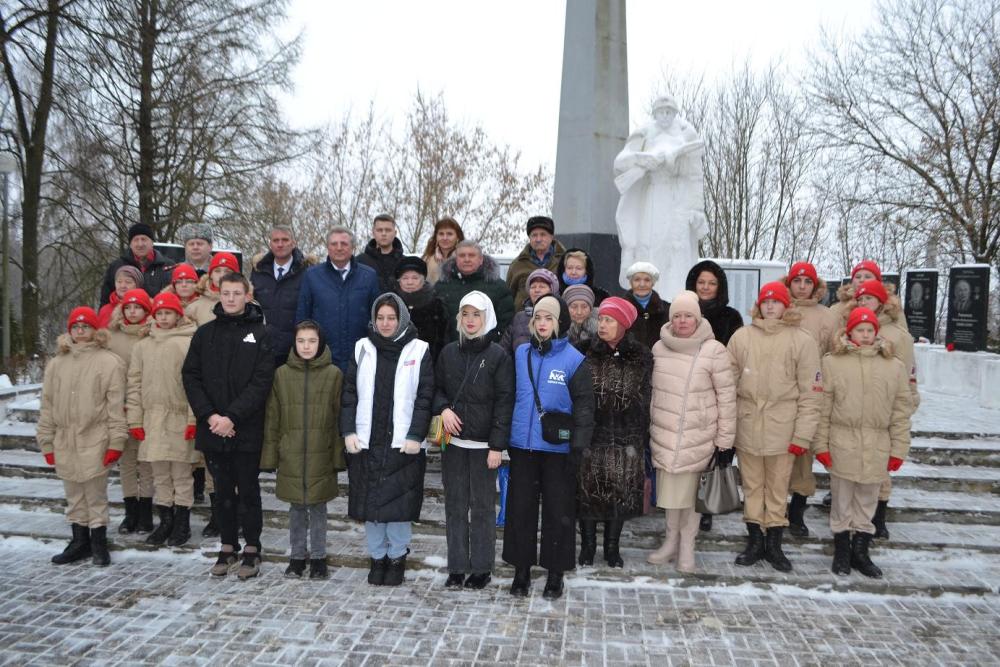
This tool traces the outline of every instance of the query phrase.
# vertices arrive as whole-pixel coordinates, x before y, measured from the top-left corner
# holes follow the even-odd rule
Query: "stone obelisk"
[[[567,1],[553,212],[557,238],[567,247],[578,246],[591,254],[595,262],[595,284],[617,292],[620,255],[615,218],[619,195],[614,185],[613,161],[627,139],[629,127],[625,0],[571,0]]]

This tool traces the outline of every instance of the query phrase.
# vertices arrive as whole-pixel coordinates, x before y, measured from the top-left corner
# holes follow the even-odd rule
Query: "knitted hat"
[[[549,285],[551,294],[558,295],[559,293],[559,285],[557,276],[546,268],[539,268],[530,273],[525,284],[528,288],[535,280],[540,280],[545,282]]]
[[[212,244],[213,239],[212,234],[212,229],[210,225],[201,223],[191,223],[181,228],[180,233],[181,242],[185,243],[190,240],[197,239],[202,239]]]
[[[628,330],[637,319],[638,313],[634,305],[628,301],[619,297],[608,297],[601,302],[598,309],[599,315],[604,315],[613,318],[624,330]]]
[[[803,276],[810,279],[814,284],[818,284],[818,275],[815,267],[813,264],[806,262],[796,262],[791,267],[787,276],[786,284],[790,284],[793,279],[800,276]]]
[[[558,327],[553,337],[560,337],[565,336],[568,331],[571,322],[568,311],[563,300],[559,297],[554,295],[544,295],[534,304],[533,311],[533,315],[540,312],[550,313],[558,322]],[[534,332],[533,317],[528,329]]]
[[[846,332],[849,334],[858,324],[865,323],[869,323],[873,325],[876,333],[878,333],[880,327],[878,317],[876,313],[868,308],[860,307],[856,307],[850,312],[846,326]]]
[[[854,295],[856,300],[865,295],[875,296],[883,305],[888,299],[888,293],[883,283],[879,280],[870,280],[861,284],[855,291]]]
[[[137,287],[143,286],[144,282],[144,278],[141,270],[129,264],[124,264],[115,271],[115,277],[117,278],[119,274],[124,274],[131,278]]]
[[[150,225],[143,223],[136,223],[129,227],[128,234],[128,240],[131,241],[137,236],[142,235],[146,236],[152,240],[154,239],[154,231]]]
[[[658,281],[660,274],[659,270],[652,264],[648,262],[640,261],[632,264],[626,271],[626,279],[630,280],[636,273],[645,273],[651,276],[654,284]]]
[[[569,285],[563,292],[562,296],[567,305],[577,301],[584,301],[592,307],[595,301],[595,296],[592,289],[585,284]]]
[[[239,265],[234,255],[227,252],[219,252],[213,255],[209,268],[209,273],[220,267],[225,267],[235,272],[239,271]]]
[[[669,317],[672,319],[675,313],[688,313],[694,315],[695,319],[700,322],[702,317],[699,299],[695,292],[688,290],[684,290],[677,294],[671,302],[669,310]]]
[[[80,306],[71,310],[67,323],[67,330],[70,331],[73,325],[79,323],[83,323],[95,329],[98,329],[98,318],[97,314],[92,308],[85,306]]]
[[[790,304],[790,295],[788,290],[784,283],[779,281],[764,284],[761,289],[756,303],[758,306],[765,300],[772,299],[782,302],[787,308]]]
[[[176,294],[169,292],[164,292],[157,295],[152,305],[151,314],[155,316],[156,312],[160,310],[172,310],[180,316],[184,316],[184,311],[179,298]]]
[[[140,305],[148,314],[152,309],[152,305],[151,300],[147,292],[140,288],[127,291],[121,299],[118,306],[124,310],[125,305],[134,304]]]
[[[407,271],[416,271],[426,279],[428,271],[426,262],[421,258],[417,256],[403,256],[396,265],[395,276],[397,280]]]
[[[180,280],[187,279],[197,281],[198,277],[197,273],[194,267],[189,264],[183,263],[177,265],[172,272],[171,283],[175,283]]]
[[[554,221],[550,218],[546,216],[533,216],[528,219],[526,226],[526,233],[529,235],[535,228],[540,228],[546,231],[550,234],[554,234]]]
[[[875,278],[880,281],[882,280],[882,275],[879,267],[877,263],[871,260],[863,260],[854,267],[851,272],[851,279],[853,280],[855,274],[860,270],[866,270],[874,274]]]

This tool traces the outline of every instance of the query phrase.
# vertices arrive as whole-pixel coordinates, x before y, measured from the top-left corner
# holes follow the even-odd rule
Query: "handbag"
[[[555,411],[546,412],[542,407],[533,374],[530,351],[527,358],[528,373],[533,392],[535,404],[540,418],[543,440],[553,444],[562,444],[571,442],[574,426],[573,414]]]
[[[710,460],[708,469],[700,474],[696,503],[696,512],[703,514],[725,514],[739,510],[742,506],[742,501],[740,497],[740,487],[741,481],[738,468],[732,465],[722,466],[718,460],[719,450],[717,449]]]
[[[443,419],[439,414],[431,418],[428,434],[426,438],[428,442],[438,445],[444,450],[450,442],[452,435],[444,428]],[[467,370],[459,387],[455,393],[456,401],[450,406],[453,410],[465,386],[472,368],[477,367],[474,362]],[[485,357],[479,361],[479,365],[480,371],[485,365]]]

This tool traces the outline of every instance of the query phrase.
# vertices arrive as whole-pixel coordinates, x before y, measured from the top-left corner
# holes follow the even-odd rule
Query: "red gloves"
[[[894,472],[899,470],[903,464],[903,460],[899,458],[890,456],[887,467],[887,471]]]
[[[104,459],[103,465],[106,467],[111,465],[120,459],[122,452],[118,450],[109,449],[106,453]]]
[[[793,444],[789,444],[788,449],[788,453],[792,454],[797,457],[801,456],[807,453],[806,449],[799,446]]]
[[[828,469],[832,467],[832,459],[830,453],[827,451],[816,455],[816,460],[818,460],[824,467]]]
[[[195,439],[196,435],[196,425],[187,425],[185,429],[184,435],[184,439],[187,441]]]
[[[53,466],[55,465],[55,461],[54,452],[44,454],[44,459],[48,465]]]
[[[140,441],[144,441],[145,437],[144,429],[140,427],[141,428],[135,428],[129,429],[129,435],[134,439]]]

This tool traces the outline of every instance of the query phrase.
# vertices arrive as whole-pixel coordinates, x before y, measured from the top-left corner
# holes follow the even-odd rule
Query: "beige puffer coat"
[[[688,339],[674,336],[670,322],[660,329],[660,339],[653,347],[652,401],[651,406],[650,446],[654,467],[670,473],[696,472],[705,470],[715,449],[729,449],[733,446],[736,422],[736,400],[735,385],[726,348],[716,340],[709,322],[703,318],[695,332]]]
[[[122,450],[128,435],[124,411],[125,397],[125,367],[121,359],[106,348],[110,334],[105,330],[98,330],[92,343],[74,344],[67,333],[59,337],[57,354],[45,365],[40,414],[36,434],[37,441],[43,454],[54,453],[56,473],[62,479],[74,482],[84,482],[107,472],[103,462],[107,449]]]
[[[219,303],[220,293],[212,289],[209,274],[205,274],[199,279],[197,289],[198,297],[192,301],[184,308],[186,317],[199,326],[216,319],[214,312],[215,305]]]
[[[148,331],[151,325],[151,319],[139,324],[130,324],[125,321],[121,307],[118,307],[113,313],[107,329],[110,335],[108,342],[108,349],[122,359],[127,372],[130,362],[132,349],[135,345]]]
[[[919,406],[920,398],[917,383],[916,374],[914,344],[913,337],[909,332],[903,314],[902,306],[898,297],[894,295],[890,295],[887,301],[878,312],[879,324],[878,336],[884,339],[889,343],[893,356],[902,363],[907,372],[910,391],[911,407],[914,413]],[[853,300],[847,304],[845,318],[833,340],[837,342],[846,324],[846,317],[858,304]]]
[[[823,279],[819,278],[810,297],[806,299],[793,299],[793,306],[802,314],[801,326],[816,342],[819,348],[820,357],[827,353],[840,323],[837,315],[821,302],[827,295],[827,284]],[[786,286],[790,284],[789,276],[780,279]]]
[[[822,359],[824,384],[823,403],[818,427],[812,449],[815,454],[829,451],[833,463],[831,472],[838,477],[862,484],[881,483],[888,475],[887,466],[890,455],[904,460],[910,448],[910,415],[912,411],[906,370],[900,361],[893,357],[890,343],[879,337],[873,346],[859,347],[849,342],[845,333],[835,343],[833,351]]]
[[[153,326],[134,348],[127,376],[127,415],[129,428],[144,428],[146,438],[139,446],[139,461],[153,461],[195,462],[194,440],[184,440],[186,426],[195,424],[195,418],[189,407],[180,372],[197,325],[183,317],[176,328],[167,330]]]
[[[735,445],[738,451],[757,456],[769,456],[787,453],[789,443],[808,449],[814,436],[822,400],[822,382],[819,356],[815,342],[800,326],[801,314],[793,307],[787,309],[781,319],[767,320],[762,318],[759,308],[755,306],[752,311],[752,324],[737,331],[729,343],[728,349],[737,386],[737,425]]]

